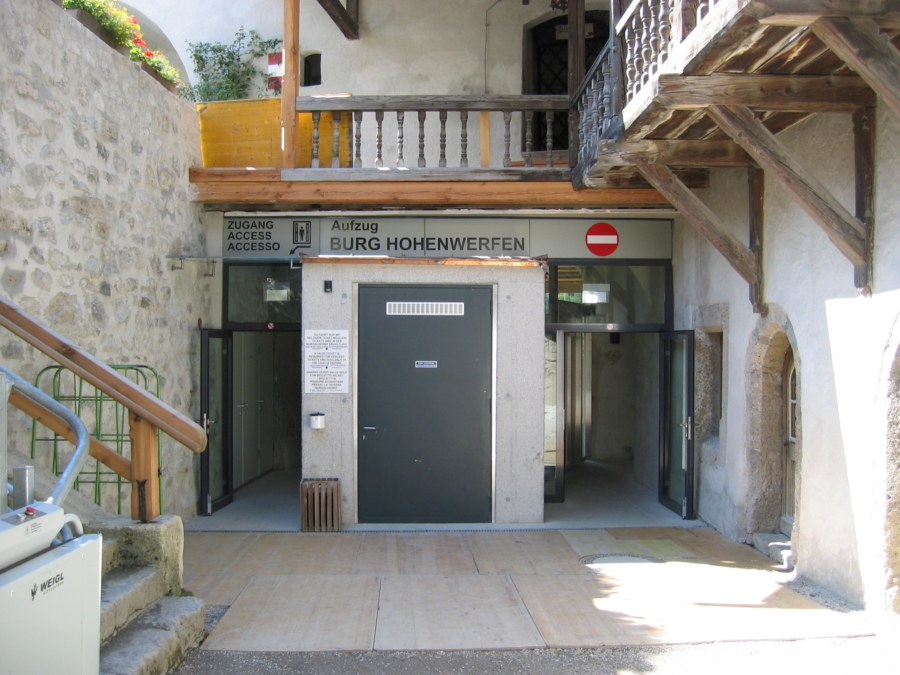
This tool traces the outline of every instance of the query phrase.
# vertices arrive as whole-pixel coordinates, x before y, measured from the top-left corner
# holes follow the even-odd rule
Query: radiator
[[[336,532],[341,530],[341,501],[339,480],[335,478],[303,479],[300,486],[301,496],[301,531],[306,532]]]

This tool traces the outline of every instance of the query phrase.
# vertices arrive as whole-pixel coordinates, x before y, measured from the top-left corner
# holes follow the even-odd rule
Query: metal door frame
[[[497,379],[498,291],[498,283],[478,284],[431,283],[428,282],[410,283],[385,282],[381,283],[353,281],[352,286],[352,310],[351,349],[352,357],[351,376],[353,381],[352,390],[353,444],[354,517],[358,520],[359,490],[359,434],[355,432],[359,427],[359,375],[358,371],[359,357],[359,286],[422,286],[473,287],[490,288],[492,308],[491,317],[491,399],[492,403],[490,413],[491,435],[490,441],[491,465],[491,523],[496,522],[497,417]]]
[[[694,519],[694,490],[696,483],[694,475],[695,468],[694,443],[694,330],[684,330],[660,332],[660,366],[659,441],[660,445],[658,495],[660,503],[681,515],[684,520]],[[684,426],[687,436],[685,470],[684,504],[678,504],[665,494],[665,479],[668,463],[669,445],[667,432],[670,412],[667,402],[667,398],[671,381],[669,364],[665,348],[668,340],[686,337],[685,362],[685,401],[687,416]]]
[[[233,381],[232,382],[233,334],[232,330],[201,328],[201,422],[208,434],[209,396],[209,380],[210,338],[219,338],[226,341],[227,350],[224,357],[223,369],[224,391],[222,406],[224,419],[216,421],[223,430],[223,452],[227,487],[226,494],[214,502],[210,499],[210,454],[208,448],[200,454],[201,476],[200,496],[198,510],[199,515],[210,515],[217,510],[231,503],[233,499],[233,458],[232,451],[233,435],[230,430]]]

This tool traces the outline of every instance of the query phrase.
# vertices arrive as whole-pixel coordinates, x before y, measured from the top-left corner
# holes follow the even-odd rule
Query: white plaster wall
[[[497,290],[496,383],[495,491],[494,495],[495,523],[534,523],[543,521],[543,309],[544,276],[541,268],[467,267],[405,265],[392,266],[316,263],[303,266],[303,329],[346,329],[351,331],[351,355],[355,353],[353,330],[357,309],[354,304],[354,284],[364,283],[443,284],[472,284],[495,285]],[[351,377],[349,394],[303,394],[301,417],[303,424],[302,472],[304,477],[339,477],[342,485],[342,520],[349,525],[357,522],[355,446],[356,442],[355,383]],[[315,432],[307,426],[310,412],[325,412],[326,428]],[[333,281],[333,292],[322,293],[324,279]]]
[[[765,298],[773,307],[772,316],[783,316],[791,329],[799,377],[803,454],[800,502],[793,537],[799,572],[854,602],[880,605],[884,592],[883,532],[884,522],[884,454],[875,436],[885,437],[886,420],[878,418],[873,404],[882,372],[882,356],[898,311],[900,231],[896,215],[900,205],[894,183],[898,168],[899,125],[891,112],[879,110],[877,177],[875,286],[873,298],[859,297],[853,285],[853,268],[791,197],[767,176],[765,212]],[[723,463],[714,473],[703,467],[700,491],[711,484],[719,496],[701,505],[702,517],[732,538],[746,539],[748,469],[749,407],[747,373],[753,334],[764,322],[752,313],[747,286],[710,245],[679,218],[675,231],[676,328],[690,328],[696,305],[729,304],[729,329],[725,337],[726,380],[723,385],[726,407],[720,440]],[[810,172],[814,173],[852,213],[854,196],[852,129],[849,115],[817,115],[778,135]],[[696,191],[740,241],[748,242],[746,171],[722,170],[713,172],[710,189]]]

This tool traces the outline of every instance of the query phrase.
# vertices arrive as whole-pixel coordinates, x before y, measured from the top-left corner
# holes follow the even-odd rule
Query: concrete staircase
[[[103,551],[101,593],[101,634],[100,675],[164,675],[178,666],[189,651],[197,646],[205,636],[205,608],[202,600],[182,594],[183,525],[179,516],[161,516],[151,523],[141,524],[123,516],[111,516],[77,492],[71,492],[63,505],[66,511],[76,513],[83,520],[85,531],[103,534]],[[35,466],[36,495],[39,500],[48,492],[56,477],[42,467]],[[35,463],[29,457],[10,451],[9,467]]]

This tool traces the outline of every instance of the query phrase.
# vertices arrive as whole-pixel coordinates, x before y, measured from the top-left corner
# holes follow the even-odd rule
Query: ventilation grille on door
[[[336,532],[341,530],[341,502],[339,481],[335,478],[327,479],[302,479],[301,484],[301,528],[303,532]]]
[[[464,316],[464,303],[448,302],[387,302],[387,315],[444,316]]]

